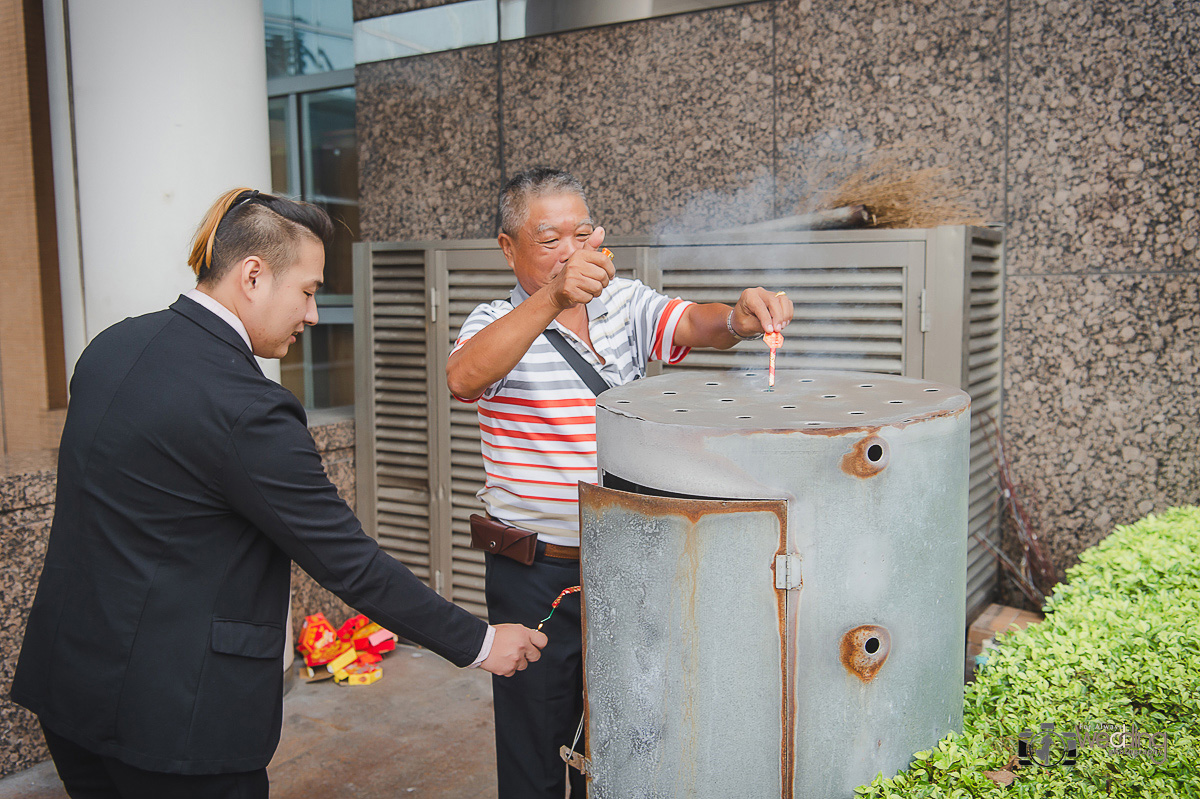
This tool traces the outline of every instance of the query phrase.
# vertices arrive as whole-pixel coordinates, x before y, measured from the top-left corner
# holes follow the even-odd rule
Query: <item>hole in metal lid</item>
[[[815,381],[812,379],[800,379],[799,382],[804,383],[810,383]]]
[[[927,388],[923,390],[926,392],[936,392],[940,390],[941,389],[935,388]]]
[[[731,398],[723,398],[719,400],[720,402],[727,403],[734,402],[735,400]]]
[[[863,388],[867,388],[874,387],[874,384],[860,384],[859,387]]]
[[[663,395],[675,395],[679,392],[673,391],[662,391]]]
[[[741,415],[743,416],[738,416],[735,418],[740,419],[750,419],[753,417],[746,415]]]
[[[849,415],[863,415],[864,411],[851,411],[850,410]]]
[[[753,377],[758,376],[758,373],[752,372],[749,372],[745,373],[746,378],[747,377]]]
[[[828,394],[826,394],[821,396],[824,398],[835,398],[839,395]]]
[[[822,424],[822,422],[816,421],[808,421],[804,423],[808,426],[817,426]]]
[[[717,382],[710,381],[705,383],[706,386],[716,386],[721,385]]]
[[[891,404],[903,404],[903,400],[889,400],[888,403]]]
[[[883,448],[880,444],[872,444],[867,448],[866,455],[867,459],[873,463],[879,462],[882,458],[884,453]]]
[[[879,650],[879,639],[872,637],[867,639],[864,645],[864,649],[870,654],[873,654]]]
[[[622,399],[620,400],[616,400],[617,404],[629,404],[631,400],[626,400]]]
[[[689,409],[683,408],[678,408],[673,410],[675,411],[673,412],[680,412],[680,413],[684,412],[688,412]]]
[[[784,405],[780,407],[783,409],[796,409],[797,406],[793,405]]]

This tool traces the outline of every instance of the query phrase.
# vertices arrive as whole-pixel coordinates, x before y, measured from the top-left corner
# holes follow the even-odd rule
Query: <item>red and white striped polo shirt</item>
[[[510,374],[487,388],[477,402],[487,482],[478,495],[490,515],[513,525],[537,532],[540,540],[561,545],[578,545],[578,481],[596,483],[595,395],[543,335],[538,337]],[[690,350],[673,345],[676,328],[690,302],[666,297],[635,280],[616,278],[587,306],[589,333],[596,351],[606,360],[603,366],[585,343],[556,321],[552,323],[612,387],[645,377],[647,364],[654,359],[678,363]],[[472,336],[529,297],[518,284],[508,299],[477,306],[465,321],[453,351],[457,351]]]

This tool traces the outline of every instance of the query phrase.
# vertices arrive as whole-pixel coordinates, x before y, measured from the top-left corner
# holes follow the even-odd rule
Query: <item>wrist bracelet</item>
[[[740,341],[760,340],[765,335],[761,332],[755,335],[748,336],[744,336],[736,332],[732,324],[732,318],[734,311],[732,307],[726,320],[726,326],[730,334]]]

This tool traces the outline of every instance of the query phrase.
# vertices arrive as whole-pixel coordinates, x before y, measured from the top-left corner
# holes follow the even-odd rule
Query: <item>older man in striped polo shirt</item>
[[[792,317],[792,302],[760,287],[745,289],[734,308],[720,303],[696,304],[659,294],[639,282],[616,277],[610,258],[599,250],[605,233],[592,220],[581,183],[566,172],[538,167],[513,177],[502,190],[499,244],[518,282],[508,298],[478,306],[467,319],[447,364],[448,385],[456,398],[477,402],[487,480],[479,495],[492,518],[537,534],[537,555],[530,566],[488,553],[486,591],[490,621],[528,624],[542,618],[560,590],[579,584],[578,480],[596,483],[595,394],[543,333],[555,329],[611,387],[642,378],[651,359],[678,363],[693,347],[727,348],[785,327]],[[573,740],[582,712],[582,670],[579,602],[564,602],[546,628],[550,640],[537,665],[493,686],[500,799],[563,798],[565,774],[558,747]],[[583,776],[571,770],[571,796],[585,796]]]

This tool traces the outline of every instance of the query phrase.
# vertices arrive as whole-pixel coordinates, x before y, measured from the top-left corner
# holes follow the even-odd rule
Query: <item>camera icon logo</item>
[[[1078,744],[1076,732],[1057,732],[1054,723],[1042,723],[1040,734],[1028,728],[1023,729],[1018,736],[1018,757],[1020,766],[1029,766],[1034,764],[1047,768],[1063,765],[1070,766],[1076,763]]]

